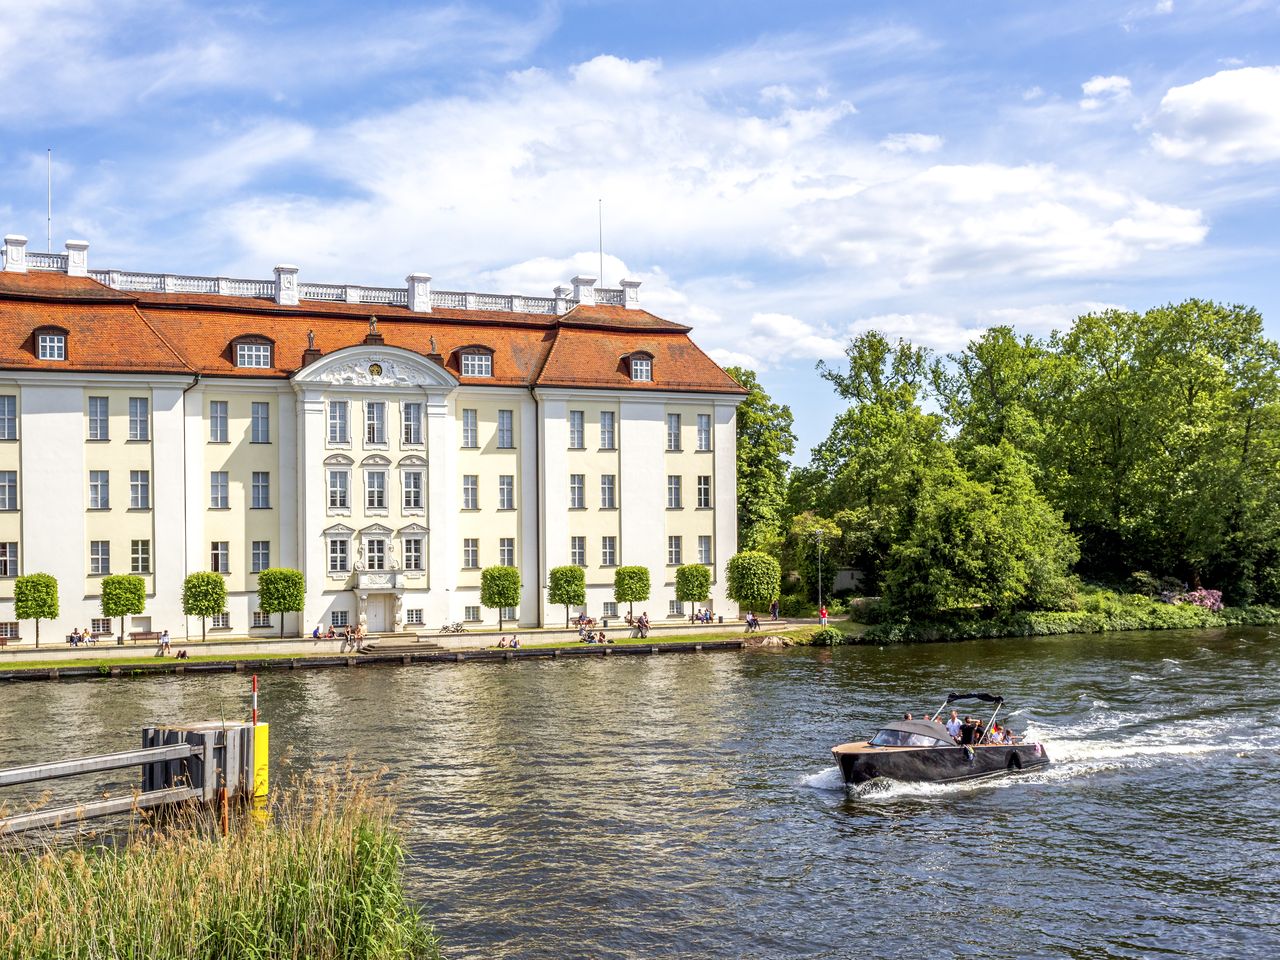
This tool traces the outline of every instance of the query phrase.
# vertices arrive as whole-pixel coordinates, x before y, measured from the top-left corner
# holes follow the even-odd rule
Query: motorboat
[[[831,749],[846,783],[858,784],[880,777],[906,782],[954,782],[1017,773],[1047,765],[1050,761],[1042,744],[1035,742],[989,743],[996,716],[1004,702],[1004,697],[983,693],[956,694],[952,692],[938,711],[921,719],[905,719],[885,724],[869,740],[842,744]],[[975,725],[961,737],[972,742],[958,743],[939,719],[952,703],[978,701],[995,704],[990,720],[984,725]]]

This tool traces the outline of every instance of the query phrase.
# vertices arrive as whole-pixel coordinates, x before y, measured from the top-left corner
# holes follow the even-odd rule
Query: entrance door
[[[369,633],[379,633],[387,631],[387,595],[371,595],[368,600],[367,616],[368,628]]]

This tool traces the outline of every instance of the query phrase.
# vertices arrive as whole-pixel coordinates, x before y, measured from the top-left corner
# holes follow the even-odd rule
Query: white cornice
[[[746,399],[746,395],[713,393],[708,392],[653,390],[597,389],[558,387],[537,387],[533,393],[539,400],[584,400],[588,398],[618,401],[692,404],[704,401],[712,405],[726,405],[738,406]]]

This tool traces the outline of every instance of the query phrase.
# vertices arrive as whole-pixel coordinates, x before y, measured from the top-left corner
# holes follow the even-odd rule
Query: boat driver
[[[981,731],[980,727],[971,716],[966,716],[961,725],[959,737],[959,743],[963,746],[971,746],[978,742]]]

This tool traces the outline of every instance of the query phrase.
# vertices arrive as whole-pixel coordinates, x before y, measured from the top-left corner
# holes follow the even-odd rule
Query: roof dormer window
[[[630,359],[630,376],[633,381],[640,382],[652,382],[652,357],[647,355],[633,355]]]
[[[268,369],[272,367],[271,344],[262,342],[237,342],[235,352],[236,366],[243,368],[261,368]]]
[[[66,334],[57,332],[40,333],[37,338],[37,353],[39,360],[66,361]]]
[[[469,351],[461,353],[460,362],[460,368],[463,376],[476,377],[493,377],[493,356],[490,352]]]

